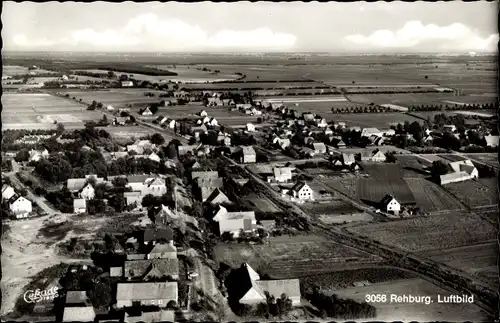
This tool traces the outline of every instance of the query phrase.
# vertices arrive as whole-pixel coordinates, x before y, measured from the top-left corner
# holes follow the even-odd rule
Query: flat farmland
[[[371,263],[381,261],[378,257],[337,244],[319,236],[283,236],[279,237],[272,237],[267,245],[220,244],[214,248],[215,260],[218,262],[223,262],[233,267],[239,267],[243,262],[247,262],[256,270],[260,270],[274,278],[295,278],[316,273],[327,272],[344,268],[349,263]]]
[[[110,134],[114,138],[118,140],[124,140],[127,142],[132,141],[141,137],[154,134],[155,130],[147,127],[135,126],[118,126],[114,127],[110,126],[103,129]],[[166,140],[167,143],[170,142]]]
[[[31,128],[50,129],[56,127],[54,121],[60,122],[70,128],[83,126],[84,121],[93,120],[98,120],[101,116],[101,112],[91,111],[87,111],[82,105],[57,97],[44,93],[4,93],[2,96],[2,103],[3,107],[2,114],[2,126],[6,129],[16,129]]]
[[[444,100],[452,100],[456,98],[453,94],[433,93],[404,93],[399,94],[351,94],[347,95],[351,102],[370,104],[370,103],[379,104],[398,104],[404,106],[418,105],[441,104],[445,105]]]
[[[461,270],[476,276],[493,287],[498,287],[498,272],[497,259],[499,250],[497,242],[488,242],[473,245],[442,250],[431,251],[420,253],[419,255]]]
[[[441,249],[445,249],[470,245],[490,241],[496,238],[496,229],[487,221],[476,215],[464,212],[454,212],[440,215],[404,219],[391,222],[381,223],[372,223],[348,227],[347,230],[357,234],[363,235],[387,245],[398,247],[406,250],[410,252],[418,252]]]
[[[494,178],[488,179],[470,180],[442,185],[446,190],[469,207],[474,208],[496,205],[498,202],[498,198],[497,179]]]
[[[76,97],[76,99],[82,99],[83,102],[90,104],[94,101],[100,102],[106,105],[111,105],[116,108],[125,107],[129,104],[140,104],[157,103],[162,100],[158,97],[150,97],[144,96],[144,92],[155,92],[144,89],[140,91],[129,89],[112,89],[108,91],[61,91],[61,93],[70,95],[70,97]]]
[[[175,65],[175,67],[171,65],[152,65],[150,66],[162,70],[166,70],[177,73],[179,76],[163,76],[162,79],[171,80],[172,82],[195,83],[205,83],[204,86],[212,86],[212,84],[206,84],[206,82],[233,80],[237,79],[241,76],[235,74],[229,71],[215,74],[211,72],[207,71],[202,71],[203,67],[201,66]],[[188,86],[184,85],[182,86],[190,88],[191,84]],[[196,84],[192,84],[192,85],[196,86]],[[212,71],[216,69],[215,67]]]
[[[413,194],[408,185],[403,178],[386,178],[385,180],[374,178],[365,178],[357,180],[357,189],[358,199],[365,201],[375,206],[378,203],[388,194],[393,195],[396,199],[402,203],[411,203],[415,201]]]
[[[498,160],[498,154],[490,153],[480,153],[478,154],[465,154],[465,156],[474,160],[477,160],[481,162],[490,166],[497,167],[497,169],[499,165]]]
[[[403,124],[406,120],[411,123],[415,121],[421,122],[421,120],[412,116],[403,113],[391,112],[387,113],[368,113],[352,114],[354,113],[346,114],[332,114],[332,118],[336,121],[342,122],[340,121],[346,122],[347,126],[372,127],[381,128],[388,128],[392,125],[396,125],[399,123]]]
[[[40,74],[42,73],[47,74],[45,73],[56,74],[56,72],[40,69],[29,70],[28,68],[24,66],[10,65],[4,65],[3,68],[3,72],[2,70],[3,75],[13,76],[18,75],[25,75],[30,73],[31,72]]]
[[[238,82],[218,83],[212,83],[208,84],[204,83],[190,84],[183,85],[182,87],[190,89],[206,89],[206,88],[215,90],[228,88],[237,90],[252,89],[293,89],[298,88],[311,89],[318,88],[317,91],[321,89],[317,87],[325,87],[325,85],[320,83],[314,82],[269,82],[264,81],[262,82],[253,82],[247,83],[243,80]]]
[[[318,216],[336,214],[350,214],[363,212],[358,209],[351,204],[343,200],[331,200],[329,201],[321,202],[317,202],[305,203],[298,206],[309,215],[313,215]]]
[[[234,65],[212,64],[204,65],[197,65],[197,67],[206,67],[212,70],[219,69],[221,73],[228,74],[241,73],[247,76],[244,80],[251,81],[294,81],[306,78],[311,79],[309,75],[310,71],[320,67],[319,66],[313,65],[304,66],[302,65],[280,65],[276,64],[270,65]]]
[[[424,303],[402,303],[394,304],[389,301],[384,303],[373,303],[377,311],[377,316],[372,319],[363,319],[363,321],[384,321],[388,322],[397,321],[406,321],[428,322],[435,321],[438,317],[440,321],[459,322],[469,321],[476,322],[485,322],[489,319],[488,314],[483,311],[480,307],[473,304],[460,304],[438,303],[438,295],[445,296],[452,295],[453,293],[439,287],[421,278],[414,278],[410,279],[404,279],[373,284],[366,286],[348,288],[332,291],[337,295],[342,298],[352,299],[359,302],[363,302],[366,294],[385,294],[388,298],[392,294],[398,295],[431,296],[433,302],[428,305]]]
[[[424,168],[424,167],[432,165],[429,162],[415,155],[399,155],[395,158],[397,158],[397,164],[401,165],[402,177],[405,178],[424,178],[430,175]]]
[[[338,95],[306,96],[298,96],[290,96],[268,97],[264,96],[256,97],[255,101],[256,100],[260,100],[263,102],[275,103],[292,104],[298,103],[299,105],[302,103],[307,104],[312,103],[327,102],[331,103],[340,102],[344,102],[348,100],[342,95]]]
[[[416,205],[426,212],[462,210],[464,209],[463,205],[452,195],[438,185],[423,178],[406,178],[404,179],[413,195],[415,197]]]
[[[245,198],[245,203],[253,210],[257,210],[261,212],[270,213],[275,213],[283,211],[277,206],[277,205],[267,198],[265,197],[259,196],[256,194],[252,194],[250,195],[246,195]]]

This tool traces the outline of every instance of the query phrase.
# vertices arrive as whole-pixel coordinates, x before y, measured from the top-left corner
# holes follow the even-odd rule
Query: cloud
[[[434,24],[424,25],[419,21],[410,21],[400,29],[394,32],[387,30],[378,30],[368,36],[355,34],[346,36],[344,40],[351,44],[376,48],[414,48],[423,47],[425,48],[439,46],[434,49],[450,50],[465,50],[488,51],[496,51],[499,37],[498,34],[492,34],[485,38],[481,37],[467,26],[460,23],[455,23],[448,26],[441,27]]]
[[[27,47],[27,46],[36,48],[40,47],[51,46],[52,46],[56,43],[53,41],[48,41],[50,40],[44,38],[40,39],[29,39],[23,34],[14,35],[12,40],[15,45],[22,47]]]
[[[179,19],[163,19],[152,13],[140,15],[128,21],[126,25],[118,29],[110,29],[99,31],[89,28],[69,32],[68,36],[51,42],[35,42],[24,35],[18,35],[12,39],[14,45],[21,47],[48,46],[72,46],[86,49],[90,48],[128,50],[139,50],[172,51],[202,49],[248,48],[269,49],[291,49],[297,40],[295,35],[283,33],[277,33],[265,27],[252,30],[222,30],[210,35],[198,25],[191,25]]]

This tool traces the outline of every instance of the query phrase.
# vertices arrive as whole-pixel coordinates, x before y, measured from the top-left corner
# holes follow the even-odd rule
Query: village
[[[385,218],[391,220],[423,216],[442,209],[430,209],[423,199],[415,200],[395,168],[388,169],[387,184],[360,178],[356,195],[328,183],[327,177],[370,177],[370,171],[400,165],[412,158],[411,167],[407,168],[438,187],[454,183],[473,182],[496,171],[463,151],[456,151],[456,143],[495,149],[498,145],[498,133],[486,120],[466,124],[464,118],[450,119],[459,125],[444,123],[436,117],[423,123],[401,124],[382,129],[330,121],[314,113],[300,113],[284,104],[248,99],[243,103],[237,103],[220,93],[205,93],[206,105],[192,117],[175,119],[152,111],[147,106],[136,113],[111,107],[102,108],[106,125],[88,122],[83,130],[66,131],[61,123],[56,130],[9,130],[3,134],[2,208],[4,216],[19,220],[46,215],[69,214],[73,217],[102,216],[123,212],[146,215],[146,227],[139,231],[109,234],[104,239],[106,253],[98,257],[92,254],[94,265],[72,265],[61,282],[55,279],[56,285],[64,291],[64,301],[36,304],[37,311],[53,313],[63,322],[110,321],[138,322],[177,321],[193,317],[193,312],[216,312],[219,300],[214,300],[215,295],[224,295],[232,313],[240,316],[285,317],[303,304],[306,291],[300,286],[299,277],[287,279],[265,279],[247,263],[216,273],[219,287],[211,294],[199,286],[205,284],[199,257],[210,257],[207,250],[219,243],[256,245],[272,243],[273,237],[301,234],[312,231],[317,222],[332,225]],[[143,123],[153,128],[153,134],[119,144],[107,130],[130,126],[131,117],[136,127]],[[210,115],[222,109],[258,116],[257,124],[247,123],[243,128],[226,126]],[[375,309],[366,304],[353,302],[349,315],[374,316]],[[326,304],[317,290],[307,298],[320,310]],[[75,237],[66,247],[72,251],[83,248]],[[409,151],[412,147],[438,152],[431,155]],[[340,200],[347,211],[335,210]]]

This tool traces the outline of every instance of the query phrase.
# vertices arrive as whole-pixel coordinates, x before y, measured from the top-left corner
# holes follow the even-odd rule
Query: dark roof
[[[385,195],[383,199],[382,199],[380,203],[381,205],[381,206],[385,207],[395,198],[391,195],[387,194],[388,195]]]
[[[173,231],[169,228],[166,228],[162,229],[148,229],[144,230],[144,233],[143,238],[144,242],[155,241],[155,240],[164,239],[168,241],[174,240],[173,239]]]

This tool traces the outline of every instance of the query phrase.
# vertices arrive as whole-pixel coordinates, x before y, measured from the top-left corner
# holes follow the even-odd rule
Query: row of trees
[[[498,102],[495,103],[470,104],[457,104],[451,105],[445,104],[447,105],[439,104],[440,105],[435,104],[421,105],[410,106],[407,111],[433,111],[456,110],[471,110],[488,109],[490,110],[498,108],[499,106]]]
[[[331,111],[336,114],[343,113],[381,113],[392,112],[394,111],[389,108],[376,105],[371,105],[369,106],[358,106],[352,107],[338,108],[332,107]]]
[[[376,315],[376,308],[373,306],[365,302],[360,303],[350,299],[343,299],[334,294],[328,296],[320,292],[318,288],[315,288],[313,292],[305,295],[312,305],[316,307],[321,313],[321,315],[324,319],[329,318],[344,319],[348,320],[357,319],[374,318]]]

